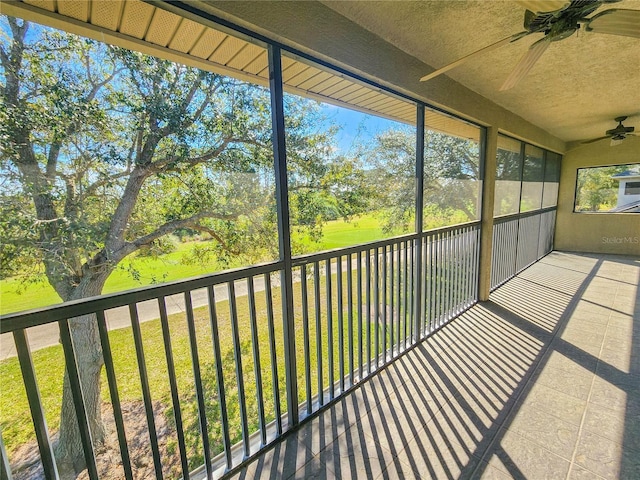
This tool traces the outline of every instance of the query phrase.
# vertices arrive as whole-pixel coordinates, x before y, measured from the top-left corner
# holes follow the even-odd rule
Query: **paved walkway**
[[[59,329],[56,323],[30,328],[27,332],[31,352],[59,343]],[[131,327],[128,306],[124,306],[106,311],[105,316],[109,330]],[[139,321],[144,322],[159,319],[159,312],[156,299],[137,303]],[[0,339],[0,361],[17,355],[15,345],[11,334],[1,334]],[[168,315],[185,312],[184,298],[183,293],[167,297],[165,297]],[[192,303],[194,308],[208,305],[208,298],[206,289],[192,291]],[[222,284],[215,287],[216,301],[222,301],[228,300],[228,290],[226,284]],[[235,283],[235,294],[236,298],[247,295],[247,282],[242,280]],[[264,280],[262,276],[258,276],[253,278],[255,292],[264,291]],[[279,277],[271,280],[273,288],[279,286]],[[337,272],[336,262],[332,262],[332,273]],[[346,260],[341,263],[344,272],[347,267]],[[294,282],[299,281],[294,275]]]
[[[54,323],[31,328],[27,330],[28,340],[32,351],[58,344],[59,340],[59,332],[58,325]],[[105,314],[108,330],[131,327],[128,305],[109,310]],[[137,303],[139,319],[142,322],[158,319],[159,315],[157,299]],[[11,334],[1,334],[0,339],[0,360],[16,356],[16,350]],[[183,294],[166,297],[167,314],[181,313],[185,311],[184,298]],[[192,304],[195,309],[209,304],[206,289],[192,291]],[[228,299],[228,292],[226,284],[215,286],[216,301],[223,301]],[[237,297],[247,295],[247,286],[246,281],[236,282],[235,291]],[[254,287],[257,292],[264,290],[264,281],[262,277],[254,277]]]
[[[229,478],[347,478],[370,479],[384,478],[583,479],[640,479],[640,258],[579,255],[554,252],[494,292],[490,302],[480,303],[328,409],[284,438]]]

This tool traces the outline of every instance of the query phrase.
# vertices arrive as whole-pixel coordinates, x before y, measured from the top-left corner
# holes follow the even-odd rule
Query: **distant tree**
[[[294,95],[285,94],[285,119],[287,150],[287,159],[290,169],[288,180],[289,184],[291,225],[296,231],[308,233],[313,240],[319,241],[322,234],[322,226],[324,222],[341,218],[347,219],[367,210],[371,193],[371,186],[368,182],[362,163],[356,158],[336,153],[335,136],[339,128],[334,125],[324,127],[320,117],[309,118],[308,109],[316,102],[309,100],[301,100]],[[295,253],[303,253],[305,246],[293,244]]]
[[[156,246],[172,232],[198,232],[210,237],[217,256],[224,258],[243,256],[248,262],[277,254],[269,92],[259,86],[53,30],[10,17],[1,18],[0,68],[0,169],[3,192],[0,198],[2,259],[0,276],[43,272],[51,285],[64,301],[99,295],[109,275],[127,255]],[[349,215],[358,208],[360,180],[356,164],[335,160],[324,155],[332,139],[332,131],[317,131],[318,104],[290,97],[287,122],[292,189],[300,191],[304,182],[335,199],[336,215]],[[93,439],[98,445],[105,439],[100,410],[100,373],[103,361],[95,318],[87,315],[70,321]],[[65,373],[60,432],[56,452],[63,474],[71,477],[85,467],[68,379]]]
[[[497,152],[496,179],[499,180],[520,180],[521,172],[520,151],[512,151],[499,148]]]
[[[425,211],[437,218],[440,225],[449,221],[464,221],[476,218],[478,187],[476,181],[479,177],[479,147],[476,142],[438,132],[427,131],[425,137],[424,181],[424,197]],[[361,145],[360,150],[360,158],[367,159],[373,165],[372,176],[377,192],[377,208],[382,211],[385,219],[385,228],[390,231],[396,229],[405,231],[410,229],[415,217],[415,169],[416,149],[414,128],[399,128],[386,131],[376,136],[372,144]]]
[[[504,148],[498,148],[496,162],[496,195],[495,200],[497,204],[496,211],[500,214],[518,212],[519,208],[521,179],[521,167],[520,150],[515,151]]]
[[[372,141],[359,145],[358,154],[363,163],[367,161],[371,168],[369,175],[371,179],[370,183],[375,186],[375,194],[373,198],[371,208],[381,214],[384,222],[383,229],[389,233],[396,230],[403,231],[409,230],[415,217],[415,164],[416,160],[415,137],[415,129],[399,127],[387,130],[376,135]]]
[[[611,177],[628,170],[628,166],[618,166],[587,168],[579,170],[578,174],[576,190],[576,211],[605,211],[615,207],[617,200],[619,182]]]
[[[432,204],[444,209],[460,210],[466,218],[460,220],[465,221],[475,220],[479,216],[478,205],[480,170],[480,144],[476,141],[439,132],[427,131],[425,141],[425,176],[424,180],[425,186],[424,198],[425,204]]]

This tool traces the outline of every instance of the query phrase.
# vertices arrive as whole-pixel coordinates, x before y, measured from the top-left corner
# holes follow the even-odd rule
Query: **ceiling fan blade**
[[[420,80],[422,82],[429,80],[446,72],[456,67],[469,60],[477,55],[491,51],[509,43],[517,40],[529,34],[530,33],[525,31],[510,36],[467,55],[443,67],[434,71],[427,75],[423,76]]]
[[[600,137],[586,141],[580,143],[582,144],[589,144],[597,142],[611,137],[609,136],[602,136],[604,137]]]
[[[549,12],[558,10],[563,8],[569,5],[571,1],[563,0],[518,0],[517,3],[524,8],[533,12]]]
[[[522,78],[524,78],[545,51],[549,46],[551,41],[549,37],[544,37],[544,38],[533,43],[506,80],[501,87],[500,92],[514,87]]]
[[[608,9],[596,15],[590,19],[586,26],[586,31],[591,31],[597,33],[611,34],[631,37],[640,38],[640,10],[620,9]]]

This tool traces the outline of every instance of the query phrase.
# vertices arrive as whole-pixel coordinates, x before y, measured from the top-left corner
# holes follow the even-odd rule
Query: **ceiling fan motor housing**
[[[529,10],[525,11],[524,22],[525,28],[531,33],[544,33],[547,38],[551,41],[556,41],[564,39],[572,35],[580,28],[580,22],[587,21],[586,17],[599,8],[606,1],[602,0],[573,0],[569,5],[556,11],[540,13],[537,14]]]
[[[574,26],[562,26],[558,28],[555,28],[557,24],[552,26],[550,30],[545,33],[549,37],[550,41],[558,41],[567,38],[575,33],[579,29],[579,25],[577,24]]]
[[[626,128],[622,123],[628,116],[621,116],[614,119],[618,122],[618,125],[613,129],[606,131],[606,135],[617,137],[622,137],[619,139],[624,139],[626,133],[630,133],[634,132],[635,127],[631,126]]]
[[[552,42],[562,40],[571,36],[581,28],[591,32],[640,38],[640,10],[628,9],[607,9],[598,14],[592,15],[596,10],[605,5],[616,3],[622,0],[564,0],[560,3],[562,7],[555,10],[539,11],[547,7],[558,6],[558,2],[528,2],[534,10],[525,9],[524,18],[524,26],[525,30],[509,36],[458,59],[422,77],[419,81],[427,81],[446,72],[466,62],[470,59],[526,37],[533,34],[543,34],[544,37],[533,42],[502,85],[500,91],[508,90],[513,87],[524,78],[547,49]]]

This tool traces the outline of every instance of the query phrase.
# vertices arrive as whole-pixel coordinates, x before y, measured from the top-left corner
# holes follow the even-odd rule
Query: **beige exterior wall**
[[[577,169],[583,167],[602,166],[640,162],[640,137],[629,137],[621,144],[612,148],[607,140],[592,144],[579,146],[565,154],[562,163],[554,249],[572,251],[640,255],[640,214],[573,213]]]

